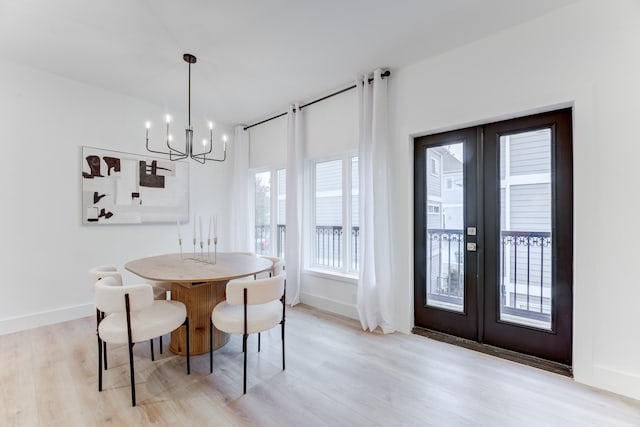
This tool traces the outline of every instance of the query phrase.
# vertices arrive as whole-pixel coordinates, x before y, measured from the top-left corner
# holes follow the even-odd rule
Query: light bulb
[[[214,123],[211,121],[209,121],[208,124],[210,130],[212,130],[214,126]]]
[[[223,134],[222,138],[225,143],[227,142],[227,135],[225,134]]]
[[[203,147],[206,147],[207,141],[206,139],[203,139],[202,142]]]
[[[150,121],[146,121],[145,124],[146,129],[150,129],[151,125],[151,122]]]
[[[165,117],[166,121],[166,123],[170,123],[172,118],[171,117],[168,113]]]
[[[167,138],[170,143],[173,139],[173,138],[172,134],[169,134]]]

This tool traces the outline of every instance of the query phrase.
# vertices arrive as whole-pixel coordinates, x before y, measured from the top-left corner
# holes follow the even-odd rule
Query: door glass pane
[[[318,162],[315,166],[315,204],[314,208],[315,216],[315,264],[338,269],[342,269],[342,240],[343,232],[342,228],[343,208],[343,169],[342,160],[330,160],[332,161]]]
[[[426,253],[427,279],[426,305],[460,312],[464,312],[464,240],[463,236],[464,220],[464,182],[463,159],[463,142],[426,149],[427,168],[426,179]]]
[[[500,320],[547,330],[551,330],[552,285],[551,280],[552,259],[551,210],[552,197],[551,190],[551,129],[545,129],[503,136],[500,139],[500,219],[501,233],[499,241],[500,247]]]
[[[255,205],[255,253],[260,254],[270,254],[270,248],[271,206],[271,172],[261,172],[255,174],[255,197],[254,201]]]

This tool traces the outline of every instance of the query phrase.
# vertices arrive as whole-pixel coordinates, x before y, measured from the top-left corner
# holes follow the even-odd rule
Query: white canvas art
[[[177,162],[145,156],[100,149],[83,146],[82,151],[82,210],[83,224],[127,224],[187,221],[189,201],[189,163],[177,161]]]

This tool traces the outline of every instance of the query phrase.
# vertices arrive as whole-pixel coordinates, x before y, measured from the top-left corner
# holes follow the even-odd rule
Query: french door
[[[566,364],[571,366],[572,298],[572,185],[571,110],[567,109],[418,138],[415,142],[414,163],[414,263],[415,326],[421,327]]]

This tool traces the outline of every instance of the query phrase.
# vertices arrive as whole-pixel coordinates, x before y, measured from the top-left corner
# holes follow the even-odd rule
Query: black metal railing
[[[343,250],[342,245],[342,226],[316,226],[316,249],[315,258],[316,264],[336,268],[342,268],[342,260],[341,255]],[[271,248],[270,229],[270,225],[255,225],[255,252],[258,254],[268,254]],[[351,271],[357,271],[359,267],[360,243],[359,245],[360,231],[358,226],[351,227]],[[276,256],[284,259],[284,250],[286,239],[286,225],[282,224],[277,224],[276,247]]]
[[[316,233],[315,240],[316,244],[315,259],[315,264],[334,268],[342,268],[343,262],[342,258],[343,230],[343,226],[316,226]],[[350,262],[352,271],[357,271],[359,267],[359,241],[360,231],[358,226],[351,227],[351,249]]]
[[[268,254],[270,250],[270,225],[255,225],[255,254]]]
[[[552,241],[550,232],[509,231],[502,231],[500,240],[501,248],[501,309],[503,313],[549,322],[551,305],[550,298],[551,269],[550,252]],[[549,296],[545,299],[545,287]]]
[[[427,232],[427,270],[430,278],[427,290],[429,298],[440,301],[462,306],[464,294],[464,239],[463,230],[455,229],[437,229],[429,228]]]

